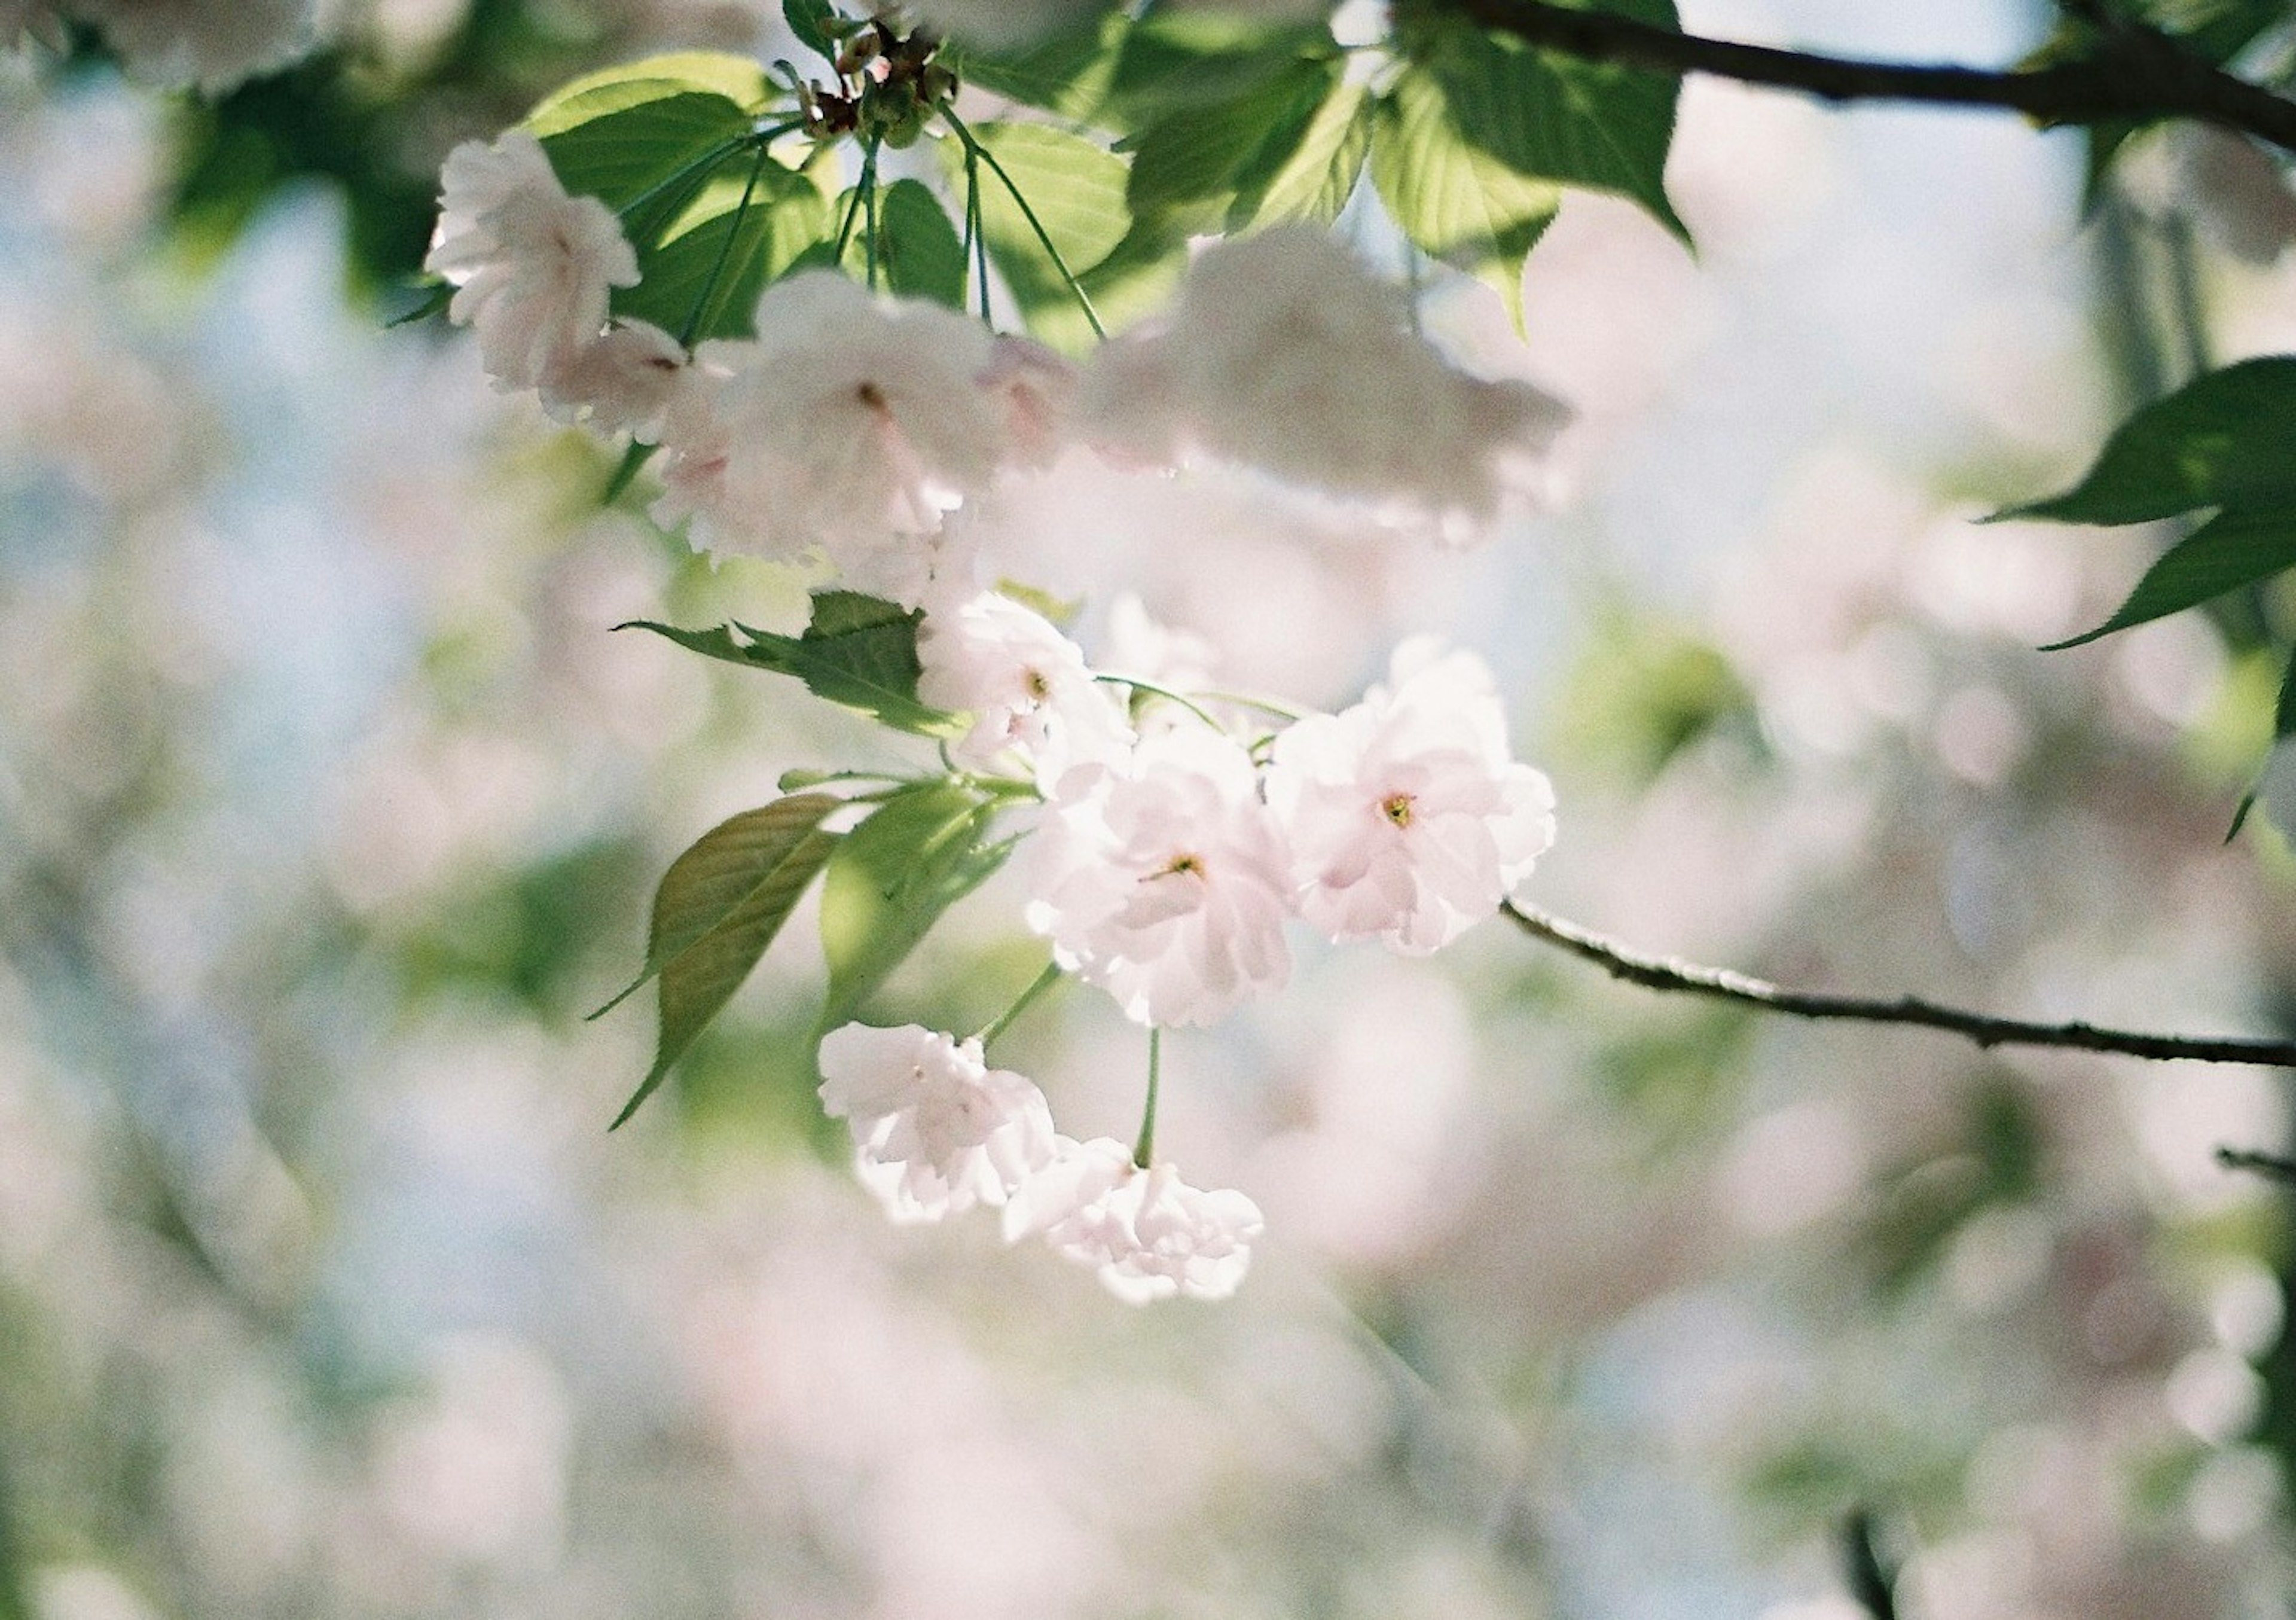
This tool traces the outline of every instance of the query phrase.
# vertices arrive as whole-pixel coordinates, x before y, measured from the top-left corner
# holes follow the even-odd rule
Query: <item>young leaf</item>
[[[920,181],[903,177],[884,189],[879,201],[876,254],[882,284],[897,294],[932,299],[962,311],[965,308],[966,270],[963,243],[938,197]],[[847,245],[846,269],[857,277],[865,276],[869,250],[858,227]]]
[[[1664,193],[1663,172],[1674,127],[1679,78],[1639,69],[1542,53],[1517,42],[1462,23],[1432,29],[1417,45],[1422,64],[1442,89],[1457,131],[1469,142],[1528,177],[1618,193],[1639,203],[1686,245],[1690,236]],[[1677,26],[1673,0],[1606,0],[1597,8],[1669,28]]]
[[[824,26],[837,14],[830,0],[783,0],[783,14],[789,28],[800,43],[833,63],[837,54],[837,47]]]
[[[706,630],[693,630],[638,620],[619,627],[645,629],[703,655],[799,678],[817,695],[868,714],[892,728],[921,735],[947,736],[961,728],[954,717],[919,703],[915,693],[921,670],[915,650],[921,613],[852,592],[829,591],[816,594],[812,621],[800,636],[792,637],[735,624]]]
[[[1127,168],[1123,160],[1087,139],[1045,125],[989,122],[969,127],[1017,188],[1071,273],[1082,279],[1123,241],[1132,220],[1126,206]],[[984,160],[979,175],[984,239],[999,272],[1033,329],[1040,311],[1075,300],[1004,181]],[[964,156],[960,141],[941,144],[944,169],[961,186]]]
[[[571,193],[595,196],[615,210],[624,208],[693,162],[749,133],[752,119],[729,98],[672,81],[621,81],[557,105],[550,118],[531,122],[562,183]]]
[[[829,984],[820,1022],[824,1031],[849,1021],[863,1001],[901,964],[947,909],[982,883],[1004,859],[1011,844],[986,841],[997,808],[951,782],[930,782],[902,789],[847,835],[829,862],[823,892],[821,933],[829,966]]]
[[[1265,83],[1311,61],[1338,66],[1341,53],[1327,26],[1267,23],[1233,11],[1161,7],[1150,10],[1125,35],[1107,92],[1107,107],[1119,125],[1140,129],[1186,112],[1250,100]]]
[[[1354,193],[1373,141],[1372,100],[1364,86],[1341,81],[1317,106],[1290,155],[1258,185],[1256,196],[1242,197],[1229,221],[1231,230],[1300,219],[1326,226],[1337,218]],[[1247,201],[1250,206],[1246,219],[1235,217]]]
[[[1550,182],[1529,178],[1462,138],[1440,87],[1424,71],[1406,70],[1376,108],[1370,165],[1381,200],[1406,237],[1423,251],[1480,278],[1499,292],[1519,332],[1522,329],[1521,279],[1525,259],[1560,209],[1561,189]]]
[[[627,87],[626,105],[680,91],[710,92],[734,103],[748,114],[761,111],[773,95],[763,64],[752,57],[728,53],[697,51],[668,53],[612,66],[570,80],[537,104],[526,121],[539,135],[546,136],[612,107],[611,100],[599,94]],[[578,101],[587,111],[571,114],[565,110]]]
[[[844,802],[832,795],[798,794],[732,818],[711,830],[672,863],[656,893],[645,968],[635,983],[598,1011],[604,1013],[652,978],[659,981],[660,1027],[656,1055],[646,1078],[612,1122],[617,1129],[658,1088],[667,1073],[750,974],[837,843],[836,835],[822,831],[821,822]]]
[[[2155,521],[2206,506],[2296,508],[2296,357],[2278,356],[2244,361],[2205,375],[2137,412],[2112,433],[2094,467],[2073,489],[2054,498],[2003,510],[1998,518],[2037,518],[2105,526]]]
[[[1334,62],[1294,61],[1228,100],[1182,108],[1147,128],[1135,146],[1126,197],[1132,214],[1144,218],[1168,213],[1201,229],[1212,230],[1234,209],[1248,224],[1259,193],[1297,154],[1319,109],[1338,84],[1340,73]],[[1238,199],[1248,190],[1251,202]]]
[[[2106,622],[2087,632],[2042,649],[2054,651],[2082,645],[2108,634],[2170,614],[2267,578],[2296,563],[2296,502],[2268,510],[2226,507],[2168,551],[2149,569],[2128,600]]]
[[[997,53],[970,45],[947,45],[940,59],[967,84],[1077,121],[1095,120],[1101,112],[1123,41],[1132,24],[1125,11],[1114,8],[1086,23],[1056,33],[1017,52]]]
[[[764,286],[785,273],[806,248],[819,241],[828,227],[829,205],[809,177],[767,160],[745,214],[739,205],[756,160],[754,156],[720,174],[692,206],[682,211],[666,241],[640,253],[641,280],[636,286],[613,290],[615,314],[645,319],[675,334],[684,333],[706,291],[711,305],[694,333],[697,340],[749,334],[757,300]],[[726,241],[738,232],[729,253]]]

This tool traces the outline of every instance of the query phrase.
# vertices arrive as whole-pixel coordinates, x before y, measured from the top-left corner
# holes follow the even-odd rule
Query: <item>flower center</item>
[[[888,414],[888,403],[882,391],[874,381],[864,381],[854,390],[858,401],[873,411],[882,414]]]
[[[1192,852],[1184,852],[1176,856],[1160,870],[1151,876],[1156,877],[1177,876],[1203,876],[1204,867],[1199,856]]]
[[[1024,689],[1031,699],[1041,703],[1051,695],[1052,687],[1049,679],[1040,670],[1031,667],[1026,669],[1023,673]]]
[[[1413,823],[1414,801],[1411,794],[1398,793],[1390,795],[1382,801],[1380,807],[1382,814],[1393,825],[1399,828],[1408,828]]]

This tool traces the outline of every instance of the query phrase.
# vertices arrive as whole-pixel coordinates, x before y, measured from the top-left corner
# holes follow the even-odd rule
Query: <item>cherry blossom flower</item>
[[[1248,1196],[1233,1189],[1203,1190],[1187,1185],[1169,1163],[1142,1171],[1122,1143],[1104,1138],[1080,1143],[1062,1136],[1051,1163],[1027,1181],[1005,1206],[1003,1223],[1008,1242],[1039,1234],[1063,1257],[1096,1270],[1103,1283],[1120,1299],[1136,1305],[1181,1294],[1208,1301],[1234,1295],[1249,1268],[1251,1245],[1265,1230],[1261,1212]]]
[[[1011,461],[1032,467],[1048,466],[1070,443],[1079,377],[1075,366],[1046,346],[1026,338],[1001,334],[995,339],[988,366],[979,379],[980,386],[1004,407]]]
[[[1094,678],[1078,648],[1041,615],[998,593],[986,591],[952,606],[928,610],[918,640],[919,698],[935,707],[973,715],[974,726],[950,750],[956,763],[992,772],[1016,757],[1048,785],[1073,763],[1120,760],[1133,740],[1113,689]]]
[[[662,443],[673,452],[656,518],[667,525],[692,514],[696,547],[791,560],[817,545],[854,584],[900,574],[882,554],[907,537],[935,534],[947,514],[993,480],[1008,448],[1005,410],[980,381],[990,367],[993,339],[981,325],[927,300],[880,299],[841,274],[808,272],[767,288],[757,308],[755,340],[721,340],[701,345],[695,376],[665,421]],[[914,586],[899,598],[916,605]]]
[[[545,410],[562,422],[586,421],[591,429],[605,436],[626,432],[640,441],[652,442],[659,438],[674,396],[689,376],[688,355],[674,336],[651,323],[634,319],[620,321],[604,333],[582,345],[537,380]]]
[[[599,338],[607,317],[611,287],[634,285],[639,278],[636,255],[612,211],[595,197],[568,195],[535,136],[513,127],[489,146],[472,140],[455,148],[444,165],[440,216],[425,267],[456,286],[448,311],[452,321],[474,327],[487,370],[506,389],[537,388]]]
[[[1289,977],[1290,954],[1283,934],[1290,890],[1289,859],[1279,825],[1259,798],[1253,764],[1241,745],[1208,728],[1193,727],[1148,736],[1117,766],[1074,766],[1053,786],[1037,836],[1034,895],[1024,913],[1029,927],[1051,938],[1061,966],[1111,992],[1131,1019],[1153,1025],[1212,1023],[1250,995],[1282,987]]]
[[[1322,232],[1296,226],[1218,244],[1193,261],[1168,317],[1102,346],[1086,374],[1080,407],[1084,432],[1119,456],[1172,464],[1207,455],[1364,502],[1383,521],[1424,528],[1457,543],[1484,535],[1505,502],[1526,499],[1543,473],[1542,462],[1570,411],[1524,382],[1482,380],[1456,369],[1408,326],[1404,293],[1368,275],[1346,249]]]
[[[857,1173],[898,1222],[931,1222],[980,1204],[1001,1205],[1026,1179],[1050,1161],[1055,1141],[1047,1105],[1037,1086],[1017,1073],[986,1068],[980,1045],[910,1024],[888,1030],[850,1023],[825,1035],[820,1044],[821,1099],[829,1115],[847,1118],[857,1146]]]
[[[211,95],[229,89],[253,76],[285,65],[316,44],[313,0],[75,0],[67,9],[98,27],[134,78],[167,87],[192,87]]]
[[[1464,650],[1445,654],[1432,638],[1416,638],[1396,649],[1388,687],[1374,687],[1363,702],[1336,716],[1310,716],[1278,736],[1266,785],[1268,803],[1288,829],[1300,916],[1336,942],[1379,937],[1404,954],[1424,954],[1441,947],[1494,910],[1552,843],[1555,830],[1553,791],[1545,775],[1511,759],[1502,708],[1487,666]]]

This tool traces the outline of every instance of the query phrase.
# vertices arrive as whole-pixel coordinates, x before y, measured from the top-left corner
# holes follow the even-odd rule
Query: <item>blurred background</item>
[[[888,1228],[811,1098],[817,956],[801,915],[717,1031],[626,1130],[604,1133],[652,1049],[645,1008],[582,1021],[636,966],[651,886],[673,853],[796,766],[857,764],[894,746],[799,692],[607,629],[630,616],[787,622],[801,591],[761,567],[709,568],[629,509],[600,510],[605,452],[487,389],[473,352],[443,327],[384,330],[428,234],[439,160],[580,69],[672,45],[787,49],[752,6],[693,0],[379,0],[342,10],[321,57],[202,104],[151,95],[86,54],[14,58],[0,87],[0,1618],[711,1616],[1853,1620],[1842,1526],[1862,1511],[1908,1613],[1938,1620],[2131,1620],[2291,1614],[2296,1353],[2284,1349],[2285,1196],[2214,1164],[2214,1148],[2284,1147],[2284,1086],[2265,1071],[1979,1050],[1926,1033],[1787,1024],[1622,987],[1494,923],[1433,964],[1358,950],[1308,956],[1289,994],[1168,1043],[1161,1147],[1196,1182],[1250,1191],[1270,1230],[1236,1301],[1132,1310],[984,1221]],[[1500,669],[1523,753],[1555,779],[1562,833],[1530,896],[1627,941],[1807,984],[2191,1032],[2296,1033],[2296,860],[2263,818],[2224,838],[2261,760],[2293,604],[2262,596],[2045,656],[2112,608],[2159,538],[1969,521],[2066,483],[2117,419],[2208,363],[2296,347],[2296,205],[2265,160],[2217,137],[2152,136],[2084,225],[2079,139],[1991,116],[1854,111],[1692,82],[1669,179],[1698,259],[1625,203],[1575,194],[1529,267],[1527,346],[1486,288],[1431,284],[1429,328],[1474,366],[1531,377],[1578,407],[1555,513],[1472,555],[1402,548],[1257,487],[1209,476],[1144,488],[1071,464],[1013,505],[1041,585],[1105,604],[1130,589],[1244,684],[1350,702],[1403,633],[1443,629]],[[2045,7],[1992,0],[1683,0],[1691,29],[1880,55],[2010,62],[2046,31]],[[1130,1131],[1142,1044],[1102,998],[1064,991],[1018,1024],[1005,1048],[1077,1135]],[[879,1001],[879,1020],[977,1028],[1042,962],[1004,881],[971,900]]]

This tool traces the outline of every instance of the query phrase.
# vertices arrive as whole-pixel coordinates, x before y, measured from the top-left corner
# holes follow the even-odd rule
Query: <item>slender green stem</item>
[[[1258,695],[1220,690],[1202,692],[1195,695],[1204,701],[1222,703],[1258,711],[1282,720],[1295,721],[1307,718],[1308,712],[1295,705]]]
[[[877,152],[873,144],[865,149],[862,172],[849,198],[835,243],[832,259],[840,267],[854,228],[867,193],[873,189]]]
[[[769,158],[766,146],[760,144],[733,218],[732,224],[693,308],[678,339],[682,347],[692,349],[710,313],[735,247],[741,238],[758,185]]]
[[[1095,681],[1123,686],[1135,690],[1146,692],[1178,704],[1218,731],[1223,729],[1217,720],[1191,697],[1176,690],[1148,679],[1111,673],[1095,673]]]
[[[880,278],[880,255],[882,220],[880,196],[875,181],[873,151],[866,199],[866,284],[873,292],[878,289]]]
[[[1022,193],[993,152],[979,141],[946,101],[941,103],[939,111],[966,147],[968,153],[986,164],[1007,191],[1079,307],[1095,336],[1104,340],[1107,333],[1091,300]]]
[[[981,321],[994,329],[985,229],[982,216],[978,152],[968,144],[965,154],[966,207],[964,248],[967,277],[972,280]]]
[[[1154,1137],[1160,1078],[1160,1028],[1152,1026],[1149,1034],[1149,1062],[1148,1082],[1142,1124],[1133,1154],[1133,1163],[1141,1170],[1150,1169],[1153,1160]]]
[[[708,173],[733,156],[754,136],[743,136],[730,138],[714,146],[638,194],[616,210],[619,217],[625,219],[689,179]]]
[[[974,1038],[983,1048],[994,1041],[1037,999],[1063,976],[1063,971],[1056,961],[1048,964],[1043,971],[1005,1011],[980,1031]]]

